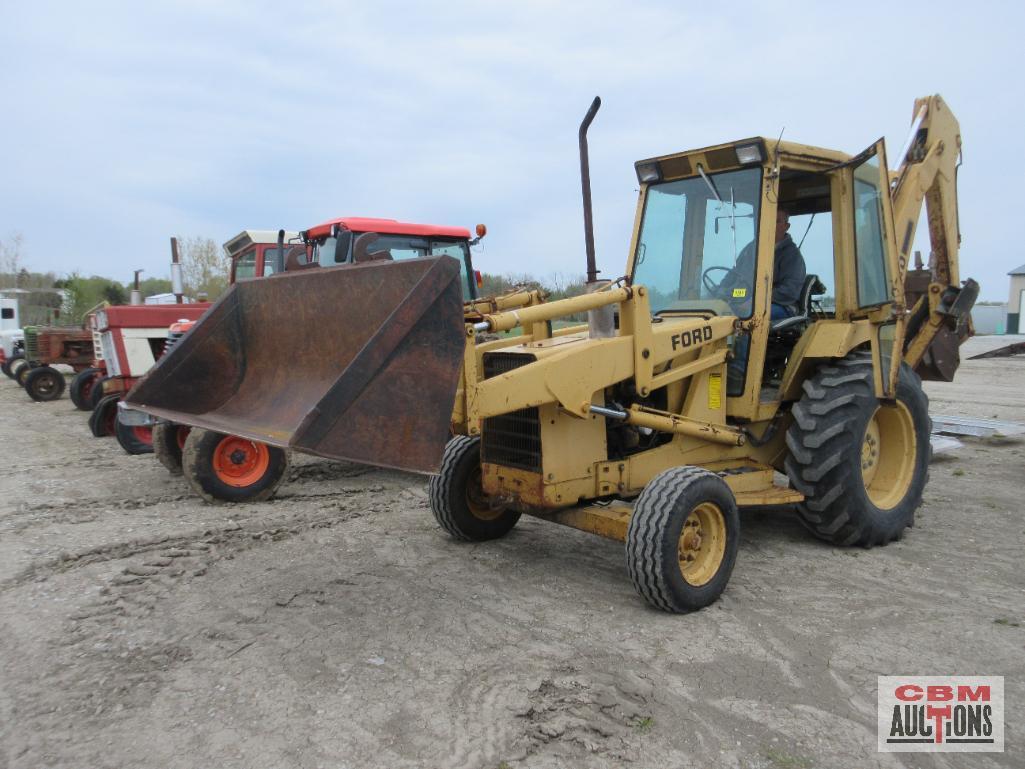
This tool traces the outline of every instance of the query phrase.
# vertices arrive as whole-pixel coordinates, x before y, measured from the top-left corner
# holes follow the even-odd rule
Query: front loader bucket
[[[437,471],[447,439],[465,344],[459,265],[452,257],[431,257],[399,261],[378,261],[347,266],[299,271],[235,284],[126,396],[127,405],[159,418],[327,457],[424,472]]]

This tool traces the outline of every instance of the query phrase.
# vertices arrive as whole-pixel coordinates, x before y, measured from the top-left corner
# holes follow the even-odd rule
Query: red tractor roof
[[[365,217],[342,217],[315,226],[306,231],[307,238],[316,239],[330,234],[332,226],[336,224],[355,233],[372,232],[430,237],[440,237],[470,239],[470,233],[468,229],[461,227],[401,222],[396,220]]]
[[[181,319],[198,319],[212,304],[208,302],[183,304],[111,306],[105,309],[107,324],[100,331],[112,328],[164,328]]]

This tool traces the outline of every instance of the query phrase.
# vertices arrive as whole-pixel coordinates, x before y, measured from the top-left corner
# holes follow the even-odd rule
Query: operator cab
[[[844,153],[787,142],[757,138],[637,162],[636,169],[641,186],[641,203],[629,272],[632,283],[646,286],[654,316],[736,316],[743,331],[731,338],[732,357],[727,394],[736,397],[757,389],[763,402],[774,398],[795,344],[813,323],[837,316],[837,274],[854,287],[845,298],[845,314],[864,314],[892,299],[892,291],[882,235],[886,178],[884,152],[881,141],[854,158]],[[790,213],[788,234],[801,253],[807,275],[797,300],[787,303],[788,318],[770,319],[777,246],[777,213],[782,209]],[[838,229],[849,226],[854,253],[842,260],[835,251],[847,236]]]

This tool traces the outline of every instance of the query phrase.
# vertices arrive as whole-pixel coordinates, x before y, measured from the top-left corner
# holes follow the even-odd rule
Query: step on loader
[[[536,306],[487,313],[469,324],[458,316],[455,263],[444,259],[354,266],[352,275],[320,273],[316,291],[303,273],[265,282],[254,294],[236,289],[175,353],[221,375],[204,382],[202,402],[180,409],[171,357],[160,381],[129,396],[144,411],[189,424],[248,436],[277,446],[342,459],[436,473],[429,480],[431,508],[441,528],[460,540],[488,540],[508,533],[523,513],[625,542],[627,570],[638,592],[653,606],[673,613],[699,609],[715,601],[725,588],[737,559],[741,507],[793,505],[811,533],[836,545],[883,546],[911,527],[927,479],[930,421],[921,378],[951,379],[957,366],[956,346],[971,333],[969,314],[979,285],[959,277],[956,175],[961,155],[958,122],[939,96],[916,101],[910,135],[891,173],[882,140],[857,155],[760,137],[642,160],[635,165],[640,191],[633,236],[622,278],[598,281],[592,231],[585,133],[601,102],[596,99],[579,130],[590,293]],[[773,311],[776,256],[788,223],[800,235],[807,268],[791,306]],[[307,311],[292,326],[308,330],[287,368],[262,351],[284,340],[282,300],[302,293]],[[909,271],[907,263],[924,201],[933,254],[929,269]],[[553,331],[552,321],[585,312],[589,323]],[[515,330],[523,336],[473,344],[477,334]],[[359,317],[359,333],[341,334]]]

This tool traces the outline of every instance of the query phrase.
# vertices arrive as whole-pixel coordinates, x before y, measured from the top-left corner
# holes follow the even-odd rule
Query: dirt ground
[[[833,548],[809,537],[788,510],[744,512],[742,545],[733,577],[721,601],[691,616],[670,616],[647,608],[629,584],[622,545],[524,517],[507,539],[479,545],[456,544],[441,534],[429,511],[422,477],[297,456],[289,480],[270,502],[234,507],[207,506],[149,456],[126,456],[112,439],[94,439],[68,399],[37,405],[5,377],[0,389],[0,769],[55,767],[388,767],[778,767],[1021,767],[1025,717],[1025,570],[1023,566],[1025,443],[1006,440],[968,441],[958,453],[936,459],[915,527],[900,542],[873,550]],[[878,754],[875,734],[876,676],[907,673],[1004,675],[1007,701],[1007,753],[970,755]],[[965,362],[954,385],[928,385],[934,412],[1025,421],[1025,358]],[[968,349],[993,347],[992,340],[978,339]]]

